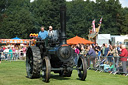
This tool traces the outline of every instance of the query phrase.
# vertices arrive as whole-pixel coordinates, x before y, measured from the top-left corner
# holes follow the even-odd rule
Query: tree
[[[1,23],[0,31],[1,35],[1,38],[12,38],[16,36],[20,37],[21,38],[28,38],[30,33],[33,28],[33,24],[34,18],[32,16],[30,10],[29,12],[29,7],[30,3],[29,0],[19,0],[21,1],[17,0],[19,1],[15,0],[11,0],[13,1],[9,3],[11,3],[7,8],[5,12],[5,13],[7,17],[5,17]]]
[[[127,25],[128,21],[128,14],[126,14],[123,22],[120,30],[121,34],[127,34],[128,32],[128,23]]]
[[[122,8],[120,3],[119,0],[96,0],[96,2],[89,0],[83,1],[85,0],[74,0],[70,2],[65,2],[65,0],[35,0],[34,2],[30,3],[30,0],[0,0],[0,31],[1,35],[0,38],[12,38],[16,36],[20,37],[21,38],[28,38],[30,33],[37,33],[40,31],[40,27],[44,25],[47,31],[48,26],[52,25],[53,27],[53,29],[60,29],[60,8],[61,6],[66,4],[67,10],[67,15],[66,20],[67,20],[66,24],[67,32],[67,37],[70,38],[75,36],[76,35],[80,36],[81,37],[87,38],[87,37],[89,30],[89,29],[93,29],[91,27],[92,20],[96,19],[96,28],[98,25],[99,20],[102,16],[103,18],[103,22],[101,26],[100,33],[120,34],[126,34],[127,29],[128,25],[127,27],[128,8]]]

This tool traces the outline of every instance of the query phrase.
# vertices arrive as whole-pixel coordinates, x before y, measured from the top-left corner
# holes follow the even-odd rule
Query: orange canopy
[[[92,42],[83,38],[79,37],[80,36],[76,36],[72,38],[67,40],[67,44],[71,45],[74,44],[82,43],[83,44],[93,44],[95,42]]]

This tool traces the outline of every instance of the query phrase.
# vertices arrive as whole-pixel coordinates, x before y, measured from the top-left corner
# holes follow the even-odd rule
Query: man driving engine
[[[48,37],[48,33],[45,29],[44,31],[44,25],[43,27],[42,25],[41,30],[38,34],[38,38],[41,38],[43,40]]]

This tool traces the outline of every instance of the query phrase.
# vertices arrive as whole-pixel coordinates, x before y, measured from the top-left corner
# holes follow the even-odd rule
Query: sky
[[[122,7],[128,7],[128,0],[120,0],[120,2],[122,5]],[[65,0],[68,1],[73,1],[71,0]],[[31,0],[32,3],[34,0]],[[95,0],[90,0],[93,1],[97,1]]]

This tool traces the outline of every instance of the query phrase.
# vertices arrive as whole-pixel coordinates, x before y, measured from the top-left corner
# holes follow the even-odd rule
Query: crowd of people
[[[80,54],[84,57],[86,58],[87,64],[87,68],[90,69],[91,67],[90,68],[90,63],[93,63],[93,68],[96,69],[100,67],[101,70],[101,66],[103,71],[104,69],[104,72],[112,72],[114,73],[120,70],[120,68],[122,68],[122,72],[124,73],[128,73],[127,70],[126,64],[128,60],[128,52],[125,46],[126,45],[116,45],[118,46],[114,45],[115,46],[109,45],[108,47],[108,44],[103,44],[102,46],[98,46],[97,42],[96,44],[91,45],[87,45],[81,44],[73,45],[71,46],[74,51],[76,56],[75,56],[74,60],[76,65],[77,65],[77,62],[79,58],[79,54]]]
[[[26,55],[26,47],[25,46],[13,47],[1,46],[0,49],[0,62],[1,64],[1,59],[10,60],[15,60],[24,58]]]

